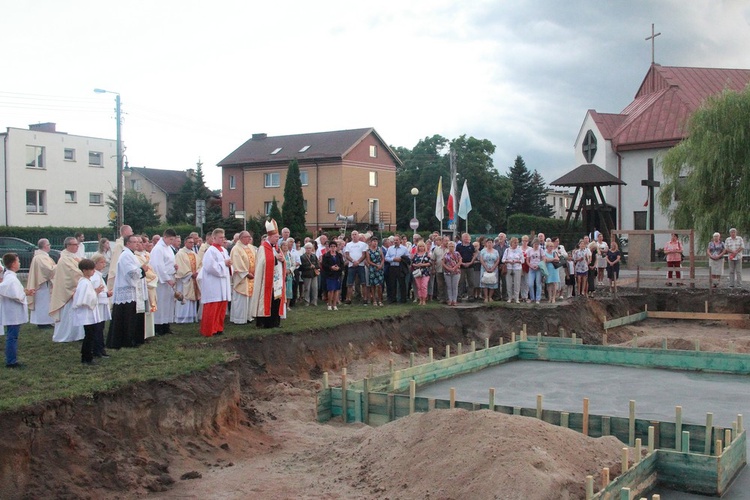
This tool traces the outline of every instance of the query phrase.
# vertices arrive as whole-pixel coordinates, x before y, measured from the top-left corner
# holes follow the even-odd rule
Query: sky
[[[0,129],[54,121],[61,132],[115,139],[114,95],[93,93],[94,87],[121,93],[123,117],[122,134],[129,166],[184,170],[201,160],[209,188],[221,187],[221,171],[216,165],[255,133],[278,135],[373,127],[389,145],[413,148],[420,139],[438,134],[451,140],[463,134],[495,143],[494,166],[505,174],[519,154],[549,182],[576,167],[573,146],[588,108],[615,114],[631,102],[651,63],[651,23],[661,35],[656,38],[656,62],[666,66],[750,68],[750,2],[738,0],[510,0],[295,1],[124,1],[38,0],[31,2],[4,0],[0,18]]]

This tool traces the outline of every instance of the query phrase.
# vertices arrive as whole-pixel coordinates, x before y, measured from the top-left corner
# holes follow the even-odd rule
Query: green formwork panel
[[[723,495],[728,489],[734,479],[742,469],[747,462],[747,432],[742,432],[732,444],[719,458],[718,469],[718,482],[719,488],[718,495]]]
[[[593,498],[597,500],[621,500],[621,488],[629,488],[631,492],[631,498],[640,498],[641,495],[656,486],[658,479],[657,465],[658,463],[658,457],[657,453],[652,453],[641,460],[640,463],[632,467],[616,478],[607,486],[596,494]]]

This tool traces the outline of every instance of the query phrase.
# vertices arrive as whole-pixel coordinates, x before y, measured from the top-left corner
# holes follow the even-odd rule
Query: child
[[[95,264],[95,272],[91,279],[92,284],[95,290],[101,290],[98,294],[98,309],[100,322],[95,325],[94,350],[94,357],[110,358],[105,349],[104,332],[105,322],[112,319],[109,307],[109,298],[114,292],[105,288],[102,275],[102,271],[107,264],[105,256],[99,253],[95,253],[91,259]]]
[[[5,328],[6,340],[5,355],[7,368],[19,368],[24,365],[17,360],[17,344],[21,324],[28,322],[28,313],[26,297],[34,294],[34,290],[25,290],[18,279],[16,274],[20,267],[20,261],[18,255],[14,253],[8,253],[3,256],[5,271],[0,288],[0,321]]]
[[[95,289],[91,279],[95,272],[95,263],[89,259],[83,259],[77,264],[83,275],[83,276],[78,282],[73,299],[72,309],[73,311],[73,326],[84,326],[84,338],[81,350],[81,362],[85,365],[93,365],[93,359],[95,338],[96,324],[100,322],[98,306],[99,299],[98,294],[103,290],[103,284],[97,289]]]

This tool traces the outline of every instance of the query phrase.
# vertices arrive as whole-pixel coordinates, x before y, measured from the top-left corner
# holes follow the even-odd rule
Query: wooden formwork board
[[[657,469],[658,463],[658,453],[652,453],[643,459],[638,463],[623,473],[596,494],[592,499],[601,500],[621,500],[621,488],[630,488],[631,498],[639,498],[641,494],[652,489],[659,481]]]
[[[637,313],[603,322],[603,327],[605,330],[649,319],[697,320],[712,321],[742,321],[750,319],[750,315],[735,313],[699,312],[665,311],[644,311]]]

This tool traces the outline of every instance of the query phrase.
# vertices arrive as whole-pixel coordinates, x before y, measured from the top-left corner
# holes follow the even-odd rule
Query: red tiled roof
[[[264,134],[256,134],[228,156],[218,163],[218,166],[247,166],[257,163],[280,162],[287,163],[293,159],[302,160],[341,158],[371,133],[376,136],[397,164],[402,164],[398,158],[373,128],[358,129],[268,137]]]
[[[667,67],[654,64],[650,68],[639,89],[634,100],[618,115],[608,115],[591,112],[593,118],[606,138],[611,139],[614,150],[643,149],[665,147],[676,144],[685,137],[685,126],[689,118],[702,104],[708,97],[718,94],[726,89],[740,91],[750,84],[750,70],[679,67]],[[620,123],[612,130],[617,121],[616,116],[620,116]]]
[[[171,195],[178,194],[183,185],[187,179],[187,172],[183,171],[160,169],[156,169],[144,167],[132,167],[132,171],[137,173],[161,189],[166,193]]]
[[[594,110],[589,110],[589,113],[600,131],[606,140],[611,140],[615,131],[622,123],[626,118],[626,116],[622,114],[599,113]]]

